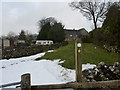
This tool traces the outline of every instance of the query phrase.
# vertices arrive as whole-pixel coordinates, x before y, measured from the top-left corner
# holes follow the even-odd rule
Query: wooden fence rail
[[[3,88],[13,86],[21,84],[20,85],[19,87],[21,87],[21,90],[31,90],[31,79],[30,81],[31,78],[29,73],[25,74],[24,73],[21,77],[21,81],[20,82],[16,82],[2,85],[0,85],[0,88]]]
[[[31,86],[31,88],[32,90],[43,89],[41,88],[48,89],[58,89],[71,88],[116,88],[120,87],[120,80],[112,80],[110,81],[106,81],[92,82],[86,82],[82,83],[84,82],[80,83],[74,83],[76,82],[72,83],[64,84],[60,84],[46,85],[37,85]]]
[[[23,76],[22,74],[21,87],[22,89],[20,90],[34,90],[49,89],[57,89],[72,88],[119,88],[120,86],[120,80],[115,80],[103,81],[89,82],[80,82],[82,83],[75,82],[63,84],[59,84],[45,85],[31,85],[30,74],[24,74]]]
[[[0,89],[1,88],[12,86],[21,84],[21,80],[20,82],[9,83],[9,84],[0,85]]]
[[[12,83],[4,85],[1,85],[0,89],[2,87],[6,87],[16,85],[21,84],[21,90],[34,90],[49,89],[58,89],[73,88],[120,88],[120,80],[114,80],[104,81],[90,82],[85,82],[79,83],[75,82],[63,84],[59,84],[45,85],[31,85],[31,79],[30,74],[25,74],[21,76],[21,82]]]

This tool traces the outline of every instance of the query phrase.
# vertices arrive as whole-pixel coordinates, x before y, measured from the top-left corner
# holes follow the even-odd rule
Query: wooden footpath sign
[[[81,50],[82,47],[81,42],[77,42],[76,40],[75,45],[75,64],[76,68],[75,66],[76,72],[76,82],[80,82],[78,83],[82,82],[82,63],[81,54],[82,48]]]

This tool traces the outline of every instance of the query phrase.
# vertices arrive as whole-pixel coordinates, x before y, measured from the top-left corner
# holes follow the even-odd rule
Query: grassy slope
[[[84,48],[83,46],[83,57],[82,55],[83,59],[83,63],[93,63],[97,64],[102,61],[103,61],[108,64],[112,64],[114,62],[118,61],[118,54],[114,53],[107,52],[107,51],[98,47],[97,46],[95,50],[95,46],[92,44],[85,44],[87,43],[83,44]]]
[[[85,43],[81,46],[83,46],[82,51],[82,63],[92,63],[96,64],[100,62],[100,61],[104,61],[105,63],[110,64],[116,61],[118,61],[118,55],[115,53],[109,53],[102,49],[98,47],[96,49],[93,47],[96,47],[92,44],[89,44]],[[74,53],[75,49],[74,51],[75,45],[74,47],[74,42],[68,42],[70,43],[66,46],[64,46],[58,49],[54,52],[50,53],[48,53],[44,56],[40,58],[39,58],[36,60],[45,59],[51,60],[56,59],[66,60],[64,61],[66,62],[61,65],[64,66],[64,67],[74,69],[75,65],[74,67],[75,63],[73,62],[75,61],[74,57],[75,57]]]

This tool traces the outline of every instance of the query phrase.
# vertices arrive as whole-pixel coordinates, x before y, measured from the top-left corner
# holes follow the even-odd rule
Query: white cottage
[[[49,45],[53,44],[53,41],[51,40],[37,40],[36,43],[38,45]]]

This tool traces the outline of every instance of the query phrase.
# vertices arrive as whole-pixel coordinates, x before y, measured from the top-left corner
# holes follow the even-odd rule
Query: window
[[[46,42],[43,42],[43,44],[46,44]]]
[[[38,42],[38,44],[41,44],[41,42]]]
[[[72,37],[72,35],[69,36]]]
[[[50,44],[53,44],[53,42],[50,42]]]

